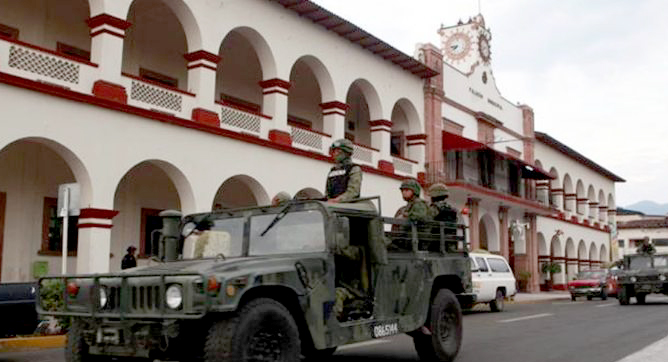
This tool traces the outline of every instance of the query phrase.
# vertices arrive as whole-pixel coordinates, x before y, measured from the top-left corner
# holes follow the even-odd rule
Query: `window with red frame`
[[[43,207],[43,222],[42,243],[40,252],[51,254],[62,254],[63,232],[63,218],[57,216],[57,198],[45,197]],[[78,217],[70,215],[68,223],[68,254],[72,254],[77,251],[78,241]]]

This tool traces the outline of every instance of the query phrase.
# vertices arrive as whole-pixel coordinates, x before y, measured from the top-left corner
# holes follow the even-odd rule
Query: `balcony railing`
[[[19,77],[54,85],[83,93],[90,94],[92,90],[92,85],[98,71],[97,65],[84,60],[81,60],[30,44],[8,39],[0,39],[0,69],[4,72]]]
[[[196,103],[196,98],[195,94],[189,93],[176,88],[170,87],[140,78],[129,74],[123,73],[122,82],[128,93],[128,104],[134,106],[171,114],[178,117],[190,119],[192,111]]]
[[[392,156],[394,169],[397,174],[408,176],[415,176],[414,172],[415,172],[418,163],[415,161],[396,156]]]
[[[357,144],[354,144],[353,158],[356,163],[365,164],[370,166],[375,167],[377,163],[376,160],[376,156],[379,151],[375,149],[365,146]]]
[[[324,154],[328,154],[328,147],[331,142],[331,136],[312,130],[301,127],[291,125],[290,128],[293,147]]]
[[[262,133],[262,120],[269,117],[261,115],[255,112],[242,110],[219,102],[217,102],[221,107],[221,128],[229,129],[236,132],[248,134],[255,136],[260,137]]]

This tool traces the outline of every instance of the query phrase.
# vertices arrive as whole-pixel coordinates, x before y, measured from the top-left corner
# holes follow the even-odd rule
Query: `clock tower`
[[[468,75],[472,74],[476,67],[480,65],[490,66],[491,50],[490,44],[491,38],[491,32],[486,28],[483,16],[479,14],[464,24],[461,20],[456,26],[445,27],[441,27],[438,32],[441,37],[444,62],[454,67],[463,73]]]

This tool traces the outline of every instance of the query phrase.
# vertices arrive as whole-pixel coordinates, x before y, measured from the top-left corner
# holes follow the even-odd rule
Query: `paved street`
[[[457,362],[478,362],[482,361],[505,362],[575,362],[579,361],[596,362],[663,362],[668,354],[668,297],[653,296],[648,298],[648,305],[621,306],[613,299],[606,301],[594,300],[562,301],[534,304],[508,304],[503,313],[490,313],[486,307],[479,307],[474,311],[466,314],[464,320],[464,343]],[[373,341],[341,348],[331,359],[336,362],[365,360],[371,362],[378,361],[418,361],[410,338],[402,335],[393,338]],[[62,349],[34,352],[17,352],[0,354],[0,362],[64,361]]]

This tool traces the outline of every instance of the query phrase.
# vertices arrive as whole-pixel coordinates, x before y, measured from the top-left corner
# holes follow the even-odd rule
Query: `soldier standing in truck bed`
[[[333,203],[346,202],[360,197],[360,193],[362,180],[362,171],[360,167],[352,162],[352,155],[354,150],[352,141],[345,139],[339,139],[332,144],[330,148],[330,152],[336,163],[330,170],[327,178],[326,189],[326,197],[329,202]]]

